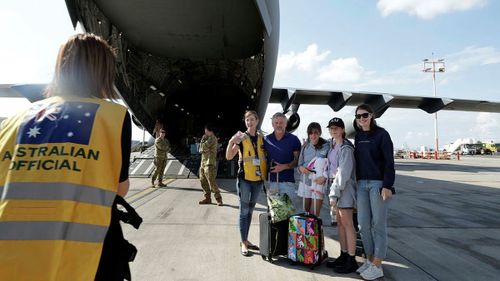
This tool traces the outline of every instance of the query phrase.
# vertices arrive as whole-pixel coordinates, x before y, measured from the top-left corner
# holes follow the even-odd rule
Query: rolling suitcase
[[[260,237],[259,245],[261,257],[265,260],[267,260],[272,263],[273,259],[271,258],[281,255],[287,255],[287,245],[288,225],[288,221],[286,220],[276,223],[272,223],[270,214],[268,213],[262,213],[259,215]]]
[[[264,187],[264,192],[267,198],[266,202],[268,202],[267,207],[267,212],[259,214],[259,234],[260,238],[259,245],[259,250],[262,258],[272,263],[273,262],[272,258],[281,255],[286,256],[287,254],[288,219],[288,216],[283,216],[283,212],[279,212],[275,210],[271,213],[271,206],[273,200],[278,201],[285,197],[276,197],[271,200],[265,186]],[[278,202],[277,206],[283,206],[287,204],[282,202]],[[281,220],[277,221],[278,212]]]
[[[324,248],[324,235],[322,219],[312,214],[306,213],[303,213],[294,215],[289,218],[288,232],[288,249],[287,258],[294,264],[298,263],[310,266],[311,269],[320,264],[328,257],[328,253]],[[316,204],[314,203],[314,209],[316,214]],[[315,193],[313,193],[313,199],[315,199]]]

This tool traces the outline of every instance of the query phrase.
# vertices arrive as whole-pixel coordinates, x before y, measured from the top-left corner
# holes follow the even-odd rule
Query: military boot
[[[166,187],[166,186],[161,180],[158,185],[158,187]]]
[[[221,195],[220,197],[217,197],[216,199],[218,207],[219,206],[223,206],[223,203]]]
[[[157,187],[155,185],[155,181],[153,177],[151,181],[152,188],[153,188]]]
[[[203,200],[199,201],[199,204],[210,204],[212,203],[210,195],[206,196],[205,197]]]

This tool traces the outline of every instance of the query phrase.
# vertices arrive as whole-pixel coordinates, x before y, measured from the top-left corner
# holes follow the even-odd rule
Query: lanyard
[[[257,159],[259,158],[257,146],[258,139],[258,135],[256,132],[255,140],[256,138],[255,142],[249,133],[247,132],[249,131],[245,132],[249,137],[253,147],[255,155],[256,160]]]

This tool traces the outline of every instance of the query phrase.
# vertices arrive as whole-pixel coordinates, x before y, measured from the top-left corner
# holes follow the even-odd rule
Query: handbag
[[[280,194],[282,193],[278,193],[272,194],[267,189],[265,184],[263,187],[267,200],[268,211],[270,215],[272,223],[282,222],[280,221],[288,220],[289,216],[293,215],[295,212],[295,208],[291,199],[286,193]],[[279,176],[277,173],[276,178],[276,182],[278,185],[278,191],[279,189]],[[269,171],[268,177],[269,181],[269,187],[271,184],[271,176]]]
[[[269,208],[269,212],[271,216],[271,223],[275,223],[286,220],[295,213],[295,208],[292,201],[286,193],[282,194],[279,194],[271,196],[267,196],[267,201]]]

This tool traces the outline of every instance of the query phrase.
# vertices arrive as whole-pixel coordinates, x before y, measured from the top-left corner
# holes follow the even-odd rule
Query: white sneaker
[[[381,267],[378,267],[372,263],[367,269],[360,274],[363,279],[366,280],[374,280],[380,278],[384,276],[383,271]]]
[[[372,264],[370,260],[366,259],[366,261],[355,271],[359,274],[366,270],[371,264]]]

